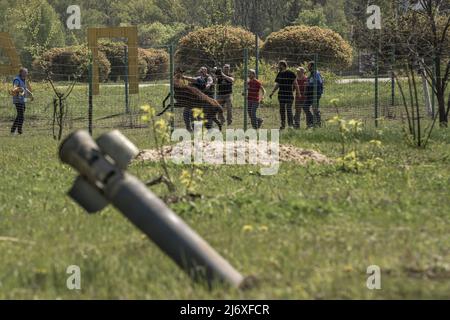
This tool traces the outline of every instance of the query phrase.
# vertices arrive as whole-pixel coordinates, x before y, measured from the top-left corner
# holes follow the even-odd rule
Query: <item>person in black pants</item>
[[[289,127],[293,127],[293,110],[292,110],[294,99],[294,90],[299,94],[300,91],[296,79],[297,78],[295,73],[287,69],[288,66],[286,61],[283,60],[278,63],[279,72],[275,80],[275,87],[270,95],[270,99],[278,89],[278,98],[280,106],[280,115],[281,125],[280,130],[285,129],[286,125],[286,115],[287,117],[287,122]]]
[[[17,114],[13,123],[13,125],[11,129],[11,134],[15,134],[16,130],[20,136],[23,132],[24,115],[26,107],[25,108],[25,104],[17,103],[15,105]]]
[[[217,100],[227,112],[227,125],[230,126],[233,120],[232,113],[233,103],[232,105],[233,87],[235,80],[231,73],[229,64],[225,64],[223,70],[217,68],[215,74],[216,74],[217,92]],[[226,122],[224,118],[220,120],[222,123]]]
[[[313,119],[313,125],[316,127],[320,127],[322,123],[321,118],[320,107],[319,109],[320,100],[323,94],[324,90],[324,81],[319,71],[316,70],[315,64],[314,60],[308,64],[308,70],[310,71],[310,75],[308,78],[308,82],[306,90],[307,101],[307,105],[312,107]]]
[[[25,114],[27,97],[30,96],[32,100],[33,98],[31,91],[27,86],[27,82],[28,70],[25,68],[21,68],[19,71],[19,75],[14,78],[13,83],[13,89],[11,93],[13,97],[13,103],[16,108],[17,115],[15,119],[11,128],[11,134],[16,134],[16,130],[20,136],[23,132],[24,114]]]
[[[307,89],[308,79],[306,76],[306,69],[300,66],[297,70],[297,83],[301,94],[296,96],[295,106],[294,125],[294,129],[300,129],[300,120],[302,109],[305,114],[306,118],[306,123],[308,128],[313,128],[313,115],[311,112],[311,106],[307,100]]]

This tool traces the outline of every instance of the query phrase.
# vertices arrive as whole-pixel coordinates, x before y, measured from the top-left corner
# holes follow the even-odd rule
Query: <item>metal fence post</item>
[[[169,68],[170,76],[169,74],[170,84],[170,106],[171,114],[170,121],[171,131],[173,132],[175,128],[174,113],[174,61],[174,46],[172,43],[169,47]]]
[[[129,114],[130,113],[129,102],[129,79],[128,60],[128,46],[124,46],[124,64],[125,68],[124,72],[125,90],[125,110],[126,114]]]
[[[314,124],[320,126],[318,108],[319,110],[318,101],[318,82],[317,84],[318,79],[317,75],[318,69],[317,62],[318,64],[318,54],[314,54],[314,58],[313,77],[313,108]]]
[[[92,124],[93,116],[93,72],[92,59],[92,55],[90,58],[90,62],[88,68],[88,130],[90,135],[92,136],[93,132]]]
[[[243,76],[244,94],[244,131],[248,130],[247,129],[248,123],[248,88],[247,84],[248,68],[248,50],[246,47],[244,50],[244,72]]]
[[[255,66],[256,77],[258,80],[259,76],[259,58],[260,60],[259,54],[260,56],[259,47],[259,38],[257,34],[254,36],[256,37],[255,42],[256,47],[255,50],[255,59],[256,57]]]
[[[432,74],[432,86],[431,95],[432,97],[431,102],[432,114],[433,120],[435,116],[435,79],[435,58],[433,54],[433,58],[432,65],[433,63]]]
[[[395,75],[394,77],[396,59],[395,54],[395,44],[393,47],[392,53],[392,57],[391,65],[392,63],[391,78],[391,102],[392,110],[394,110],[395,102]]]
[[[375,123],[375,127],[378,127],[378,118],[379,98],[379,55],[377,50],[375,57],[375,86],[374,109]]]

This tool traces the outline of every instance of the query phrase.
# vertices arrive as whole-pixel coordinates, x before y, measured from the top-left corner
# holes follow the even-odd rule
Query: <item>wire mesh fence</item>
[[[89,111],[92,81],[90,63],[76,65],[70,58],[52,61],[51,74],[33,64],[30,74],[35,101],[27,101],[25,115],[25,126],[30,129],[46,131],[56,137],[60,129],[64,132],[78,128],[88,128],[91,122],[93,130],[117,128],[141,129],[148,126],[141,118],[141,106],[147,104],[153,106],[158,112],[169,111],[173,113],[174,127],[179,128],[189,127],[187,120],[193,121],[192,108],[202,108],[207,114],[210,127],[229,128],[249,128],[255,124],[251,121],[255,115],[251,113],[254,104],[250,102],[248,78],[250,71],[255,70],[258,80],[264,89],[258,92],[259,103],[256,116],[262,127],[268,129],[289,126],[304,128],[308,125],[308,109],[316,117],[315,111],[320,110],[322,123],[335,116],[358,119],[375,126],[380,118],[388,121],[405,119],[405,112],[397,81],[401,83],[409,95],[410,89],[407,78],[402,75],[401,56],[394,62],[381,61],[373,54],[360,58],[358,70],[352,72],[329,63],[330,56],[311,54],[291,54],[280,48],[256,57],[254,50],[239,49],[221,54],[217,59],[211,59],[211,53],[189,48],[166,46],[155,48],[139,48],[139,92],[135,94],[130,93],[129,78],[135,76],[129,73],[127,66],[126,46],[120,53],[107,57],[111,66],[110,73],[101,79],[99,95],[92,95],[92,115]],[[16,111],[9,93],[15,76],[3,77],[0,93],[0,134],[7,134],[16,116]],[[417,72],[417,92],[420,101],[424,101],[424,116],[432,116],[435,112],[434,100],[431,88],[420,72]],[[288,73],[279,73],[278,65],[279,60],[286,61]],[[319,71],[323,87],[310,74]],[[223,116],[214,108],[218,103],[223,107]],[[314,69],[308,70],[309,62],[314,62]],[[271,95],[278,83],[278,93]],[[397,71],[397,80],[393,77],[393,71]],[[303,72],[305,79],[304,84],[300,79]],[[151,56],[157,51],[158,59]]]
[[[134,76],[128,73],[124,56],[117,56],[108,78],[100,79],[100,89],[98,94],[92,94],[90,87],[92,80],[90,76],[89,64],[77,66],[75,74],[73,64],[69,62],[60,62],[69,60],[69,58],[52,61],[49,70],[43,70],[34,66],[30,70],[29,78],[27,82],[33,89],[33,100],[27,98],[25,116],[25,127],[35,130],[48,131],[50,135],[62,127],[64,131],[81,128],[87,129],[89,125],[89,97],[91,92],[92,100],[92,129],[119,128],[143,128],[147,124],[142,122],[140,106],[147,104],[156,106],[161,104],[166,94],[170,92],[170,80],[168,67],[159,67],[154,63],[144,70],[139,69],[139,92],[135,94],[130,94],[128,78]],[[0,131],[4,134],[8,132],[16,116],[16,112],[10,92],[15,76],[8,76],[2,78],[2,90],[0,90]],[[148,48],[148,49],[168,53],[168,47]],[[169,61],[160,61],[167,65]]]

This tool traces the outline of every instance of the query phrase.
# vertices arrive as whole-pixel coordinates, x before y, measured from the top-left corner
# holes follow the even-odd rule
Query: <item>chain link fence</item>
[[[404,119],[404,107],[392,71],[401,70],[400,58],[389,63],[381,61],[373,54],[358,55],[354,68],[342,69],[328,65],[329,57],[315,54],[295,55],[286,54],[282,48],[266,53],[264,58],[250,50],[240,49],[222,56],[232,57],[215,61],[208,58],[208,53],[197,50],[172,46],[165,46],[156,48],[140,48],[144,50],[156,50],[165,54],[165,61],[153,61],[151,68],[147,59],[145,72],[139,68],[139,94],[129,93],[128,78],[133,75],[128,74],[126,50],[112,60],[123,61],[122,67],[114,70],[114,77],[107,76],[100,84],[100,93],[92,96],[92,114],[89,113],[91,80],[89,65],[77,66],[79,72],[88,76],[75,79],[73,73],[74,65],[69,62],[60,62],[52,66],[52,70],[59,70],[49,75],[36,67],[30,68],[31,83],[35,100],[27,103],[25,115],[25,130],[36,130],[48,132],[49,136],[56,136],[61,126],[64,133],[79,128],[88,128],[91,120],[92,130],[120,128],[141,129],[148,125],[141,120],[141,105],[149,104],[159,112],[165,109],[173,112],[174,126],[178,128],[185,127],[184,105],[178,101],[183,94],[177,90],[174,72],[178,70],[183,71],[189,85],[196,85],[195,80],[199,75],[199,67],[206,67],[212,82],[206,93],[210,98],[218,100],[224,107],[223,128],[247,128],[251,127],[248,111],[247,90],[248,70],[255,69],[258,77],[267,92],[258,109],[258,117],[264,120],[263,129],[279,128],[282,124],[279,102],[276,95],[269,97],[274,87],[277,74],[277,61],[286,60],[289,69],[296,73],[298,67],[307,68],[308,62],[314,61],[317,69],[321,74],[324,83],[323,94],[319,97],[315,91],[322,118],[322,123],[335,116],[358,119],[369,125],[377,125],[379,120],[393,121]],[[16,113],[9,91],[12,87],[13,76],[2,77],[0,96],[0,135],[8,134]],[[434,99],[431,87],[418,71],[417,74],[419,100],[424,102],[424,115],[432,116],[435,112]],[[224,100],[219,91],[218,79],[226,64],[230,66],[229,76],[234,79],[229,99]],[[196,58],[195,62],[183,60],[179,54],[180,50]],[[306,128],[306,113],[300,109],[300,128]],[[408,91],[408,80],[398,71],[398,79]],[[292,103],[292,115],[296,113],[295,103]],[[166,65],[161,68],[157,63]],[[47,78],[54,79],[51,83]],[[198,107],[203,107],[200,102]]]

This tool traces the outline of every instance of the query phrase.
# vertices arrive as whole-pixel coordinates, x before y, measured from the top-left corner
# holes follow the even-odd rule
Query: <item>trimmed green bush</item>
[[[141,80],[160,79],[167,76],[169,65],[169,55],[165,50],[159,49],[148,49],[138,48],[138,65],[139,79]],[[103,52],[111,63],[111,71],[109,79],[116,82],[120,76],[123,80],[125,73],[125,52],[124,50],[125,44],[121,42],[101,41],[99,44],[99,51]]]
[[[109,80],[116,81],[120,78],[123,79],[125,75],[126,71],[125,64],[125,50],[124,52],[125,43],[121,42],[116,42],[105,40],[101,40],[103,41],[99,41],[99,51],[104,53],[111,64],[111,72],[109,76]],[[138,48],[138,65],[139,79],[142,80],[146,77],[147,73],[147,62],[143,59],[144,54],[141,48]]]
[[[46,70],[51,73],[52,79],[56,81],[67,81],[69,78],[80,77],[80,81],[88,81],[89,53],[87,46],[71,46],[73,47],[57,48],[53,48],[43,53],[41,57],[33,61],[34,79],[44,79],[46,76]],[[100,81],[106,81],[111,70],[111,64],[103,53],[99,52],[98,60],[99,64],[99,71]]]
[[[318,54],[319,65],[323,67],[338,69],[344,69],[350,66],[352,62],[352,49],[349,43],[342,38],[339,34],[330,29],[300,25],[301,26],[291,26],[270,34],[263,45],[262,56],[272,62],[279,59],[296,60],[300,65],[307,60],[313,60],[314,54]]]
[[[215,66],[221,66],[226,63],[236,66],[243,62],[243,48],[249,48],[249,55],[254,54],[255,44],[255,34],[241,28],[229,26],[216,25],[216,26],[198,29],[181,38],[178,44],[178,49],[176,53],[176,61],[178,65],[188,70],[194,70],[202,66],[206,66],[211,68]]]
[[[73,46],[64,48],[54,48],[45,52],[41,57],[33,62],[34,79],[44,79],[46,75],[45,69],[49,70],[52,74],[52,78],[57,81],[64,81],[79,75],[81,81],[88,81],[89,53],[87,46]],[[117,81],[120,75],[122,79],[125,74],[124,53],[124,44],[119,42],[100,42],[98,60],[99,61],[100,81],[112,80]],[[159,49],[146,49],[138,48],[138,68],[140,80],[152,80],[166,78],[169,67],[169,55],[165,50]]]
[[[144,80],[154,80],[166,78],[168,77],[169,67],[169,55],[167,51],[162,49],[139,49],[139,55],[142,55],[142,58],[146,61],[147,65],[147,73]]]

